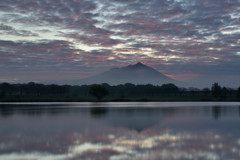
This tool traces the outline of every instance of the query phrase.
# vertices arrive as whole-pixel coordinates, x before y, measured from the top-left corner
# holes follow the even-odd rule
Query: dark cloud
[[[0,81],[7,80],[10,76],[14,81],[14,79],[27,81],[31,80],[37,80],[46,81],[49,79],[59,80],[58,78],[69,80],[70,79],[77,79],[85,77],[90,74],[100,72],[101,70],[105,70],[111,66],[116,66],[115,61],[109,60],[109,56],[114,56],[110,50],[94,50],[90,52],[87,52],[73,47],[73,43],[66,41],[54,41],[42,40],[44,41],[32,42],[28,42],[0,41],[0,70],[1,76]]]
[[[58,41],[34,42],[22,42],[4,41],[0,41],[0,48],[1,56],[0,54],[1,59],[4,59],[4,61],[1,61],[1,70],[9,69],[7,68],[10,67],[14,70],[35,70],[48,69],[50,70],[59,66],[65,68],[65,69],[69,67],[69,62],[73,60],[76,53],[80,53],[81,51],[80,50],[72,49],[71,47],[71,43],[64,41]]]

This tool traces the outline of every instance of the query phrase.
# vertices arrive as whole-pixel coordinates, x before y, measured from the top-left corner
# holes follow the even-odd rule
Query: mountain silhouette
[[[79,80],[78,83],[82,85],[83,84],[96,84],[107,83],[111,85],[123,84],[127,83],[140,84],[149,84],[160,85],[166,83],[176,83],[177,81],[168,77],[154,69],[150,67],[139,62],[138,63],[133,65],[129,65],[125,67],[118,68],[114,68],[100,74],[90,77]]]

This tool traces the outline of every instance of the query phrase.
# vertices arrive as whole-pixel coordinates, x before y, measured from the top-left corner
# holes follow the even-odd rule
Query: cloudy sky
[[[240,0],[38,0],[34,1],[30,0],[0,0],[0,81],[17,82],[26,82],[30,81],[45,82],[58,79],[65,80],[79,79],[85,77],[91,76],[117,66],[124,66],[140,62],[144,63],[173,78],[180,80],[202,80],[210,82],[224,79],[225,84],[240,85]]]

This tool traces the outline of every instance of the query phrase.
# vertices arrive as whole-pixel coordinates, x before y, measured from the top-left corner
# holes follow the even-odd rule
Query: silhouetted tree
[[[8,83],[1,83],[0,86],[0,88],[2,96],[5,96],[10,93],[8,92],[11,92],[12,90],[12,85]]]
[[[96,85],[92,85],[90,88],[89,93],[94,96],[99,100],[100,100],[104,97],[109,94],[108,90],[104,87],[102,85],[94,84]]]
[[[6,93],[7,92],[3,90],[1,91],[0,92],[0,98],[5,98]]]
[[[184,96],[182,95],[186,94],[187,90],[187,88],[182,87],[180,88],[179,89],[180,96]]]
[[[221,96],[221,87],[218,83],[214,83],[212,86],[211,90],[212,94],[215,98],[220,98]]]
[[[163,84],[161,87],[160,85],[160,91],[161,89],[162,93],[168,93],[169,94],[170,93],[175,94],[179,91],[178,87],[171,83],[167,84]]]
[[[109,88],[111,86],[107,83],[102,83],[101,85],[106,88]]]
[[[66,88],[64,86],[60,86],[55,84],[52,84],[48,86],[50,91],[50,94],[57,95],[62,95],[66,93]]]
[[[237,96],[240,100],[240,87],[238,87],[237,92]]]
[[[202,89],[203,94],[206,96],[209,94],[210,94],[210,89],[209,88],[206,88]]]
[[[54,84],[50,85],[39,84],[34,82],[24,84],[18,84],[0,83],[0,101],[4,101],[7,99],[18,100],[22,98],[29,100],[34,100],[34,98],[41,100],[51,100],[51,98],[61,98],[58,100],[63,100],[62,98],[66,98],[66,100],[82,100],[89,99],[90,94],[96,97],[99,101],[106,95],[110,94],[109,98],[114,99],[118,98],[128,100],[135,99],[144,100],[149,98],[152,99],[159,97],[160,98],[165,98],[166,96],[179,98],[183,97],[192,98],[202,98],[202,96],[206,96],[205,98],[212,98],[208,97],[212,94],[212,97],[220,99],[228,98],[228,100],[239,98],[240,100],[240,87],[236,89],[221,87],[218,83],[214,83],[211,89],[205,88],[201,90],[194,88],[179,88],[173,84],[164,84],[160,86],[155,86],[148,84],[135,85],[130,83],[122,84],[114,86],[104,83],[100,85],[83,85],[79,86],[75,85],[58,85]],[[102,86],[99,88],[106,88],[104,89],[100,89],[96,86]],[[90,92],[90,88],[93,88],[91,92]]]
[[[227,88],[225,87],[223,87],[221,91],[221,96],[224,100],[226,98],[227,94]]]
[[[201,91],[197,88],[193,87],[189,87],[188,89],[192,96],[194,96],[197,92]]]

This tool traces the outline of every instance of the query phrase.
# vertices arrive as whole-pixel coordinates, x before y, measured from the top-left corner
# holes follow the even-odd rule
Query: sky
[[[150,66],[162,73],[180,81],[194,81],[198,83],[210,84],[217,81],[226,86],[240,86],[240,0],[35,0],[0,0],[0,82],[12,82],[12,83],[33,81],[38,82],[48,82],[56,80],[63,80],[67,82],[74,79],[79,79],[97,74],[115,67],[120,67],[140,62]]]

